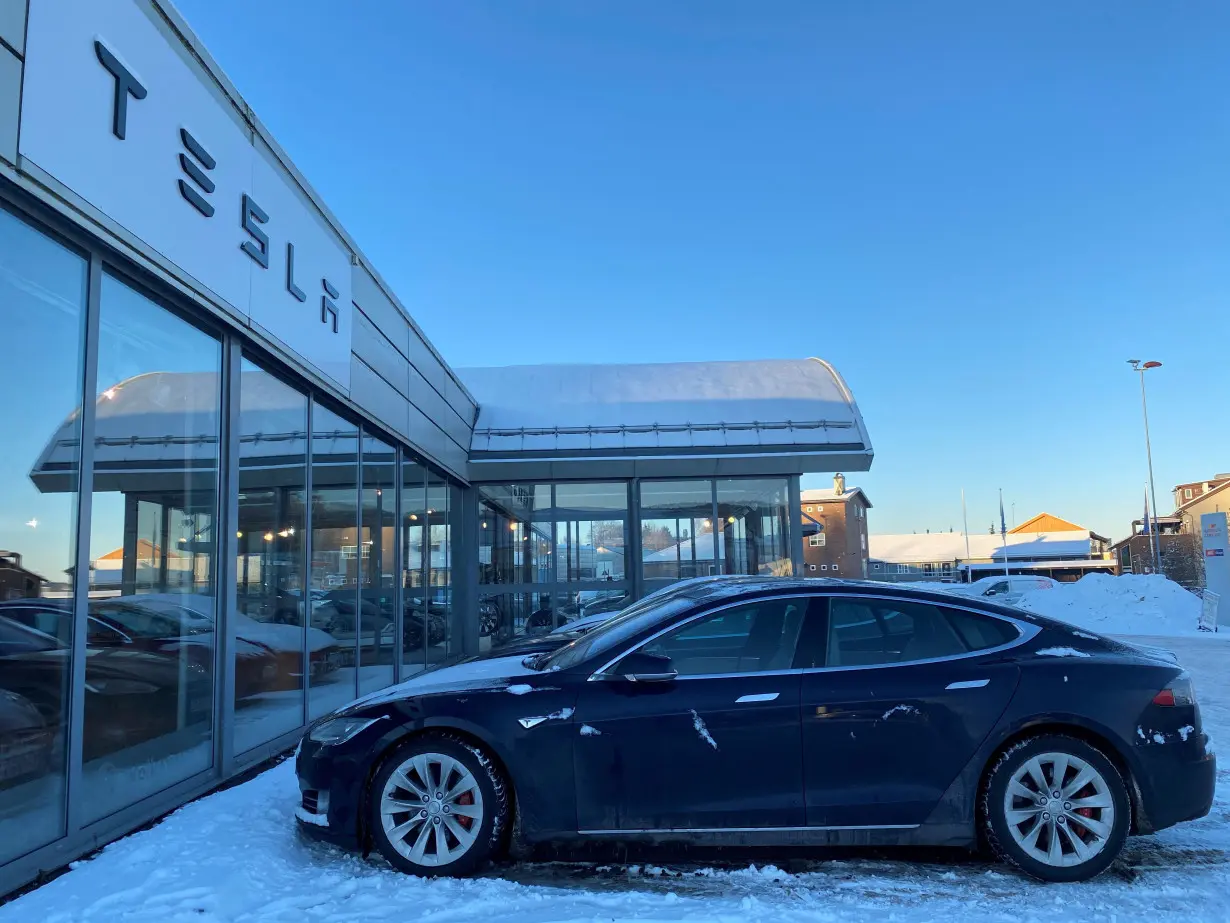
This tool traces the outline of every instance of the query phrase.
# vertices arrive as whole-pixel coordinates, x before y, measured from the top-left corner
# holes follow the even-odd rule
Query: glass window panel
[[[336,649],[340,668],[309,679],[309,719],[314,719],[351,701],[357,696],[356,659],[358,632],[380,630],[381,617],[375,612],[359,609],[359,552],[361,546],[358,525],[358,426],[314,402],[312,409],[312,495],[311,500],[312,530],[310,584],[313,626],[330,637],[316,641],[309,637],[309,652],[315,652],[318,644]]]
[[[644,652],[670,657],[674,668],[680,676],[723,675],[766,672],[791,669],[809,598],[768,599],[727,609],[671,632],[643,647]]]
[[[788,527],[789,522],[788,483],[787,479],[717,480],[718,519],[721,529],[718,545],[723,573],[771,576],[788,576],[792,574]]]
[[[428,544],[426,585],[424,594],[425,604],[420,604],[419,611],[426,613],[427,628],[426,637],[426,658],[428,665],[439,663],[450,657],[450,619],[452,611],[450,497],[449,483],[429,469],[426,494],[426,536]]]
[[[549,582],[552,578],[553,541],[550,505],[550,485],[485,485],[480,488],[480,519],[479,542],[480,584],[516,584]]]
[[[85,261],[7,213],[0,210],[0,312],[7,341],[15,347],[5,350],[5,374],[14,392],[0,406],[0,429],[4,434],[0,468],[0,865],[64,834],[65,769],[74,548],[80,441],[81,347],[88,272]]]
[[[408,455],[402,463],[402,535],[403,551],[402,574],[404,619],[402,643],[402,670],[405,677],[425,668],[426,660],[427,636],[433,632],[433,621],[426,611],[424,584],[426,578],[424,545],[427,525],[425,488],[426,470],[423,465]],[[439,634],[438,626],[433,633]]]
[[[461,519],[465,509],[462,499],[464,494],[463,488],[451,482],[448,486],[449,517],[448,542],[448,640],[447,645],[449,657],[456,657],[473,650],[473,639],[467,640],[469,613],[461,611],[454,603],[454,581],[461,578],[461,571],[454,571],[454,565],[460,566],[457,557],[461,549],[453,545],[453,539],[459,539],[462,534]]]
[[[718,573],[719,566],[713,524],[712,481],[685,481],[641,482],[641,551],[643,576],[646,581],[674,580]]]
[[[215,640],[216,520],[220,408],[221,343],[110,276],[102,276],[93,501],[90,543],[90,606],[93,619],[116,630],[114,639],[90,647],[87,665],[83,739],[85,820],[95,820],[207,768],[212,764],[213,664]],[[138,632],[134,625],[157,626]]]
[[[305,495],[307,452],[307,397],[246,359],[242,363],[240,386],[239,454],[240,458],[236,570],[237,592],[234,711],[234,740],[236,752],[243,752],[299,727],[304,722],[305,570]],[[339,647],[319,629],[311,628],[313,647],[311,670],[321,675],[339,666]]]
[[[626,576],[627,483],[623,482],[560,484],[556,486],[556,546],[554,551],[557,579],[566,582],[595,580],[604,581],[623,580]]]
[[[483,647],[497,647],[501,643],[523,635],[544,634],[563,621],[559,611],[566,602],[564,598],[555,599],[550,592],[536,590],[530,591],[495,593],[480,596],[480,607],[487,607],[494,610],[497,629],[487,637],[488,644]]]
[[[362,476],[362,497],[360,539],[361,585],[360,589],[363,624],[359,633],[359,693],[363,694],[392,684],[394,656],[396,647],[394,540],[396,505],[396,456],[394,448],[366,433],[363,437]]]

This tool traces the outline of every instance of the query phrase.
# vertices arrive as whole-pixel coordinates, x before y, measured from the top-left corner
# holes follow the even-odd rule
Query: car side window
[[[997,647],[1010,643],[1020,636],[1020,630],[1011,622],[962,610],[946,609],[944,613],[970,650],[974,651]]]
[[[1009,591],[1009,585],[1008,581],[1000,581],[991,586],[983,595],[989,596],[1006,595]]]
[[[929,604],[850,597],[836,597],[831,601],[826,665],[843,667],[879,665],[927,660],[968,653],[968,647],[938,607]]]
[[[681,676],[742,674],[791,669],[809,598],[796,597],[764,599],[722,610],[685,625],[643,646],[639,651],[670,657],[674,668]]]

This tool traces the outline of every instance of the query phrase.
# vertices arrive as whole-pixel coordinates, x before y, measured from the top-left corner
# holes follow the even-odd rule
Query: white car
[[[1058,582],[1049,577],[1012,575],[1007,577],[1001,576],[984,577],[961,588],[965,595],[975,596],[1014,606],[1027,593],[1042,590],[1053,590],[1059,586]]]

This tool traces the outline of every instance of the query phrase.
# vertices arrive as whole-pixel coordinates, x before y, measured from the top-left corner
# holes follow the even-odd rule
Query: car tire
[[[996,857],[1032,877],[1049,882],[1085,881],[1105,871],[1119,855],[1131,826],[1131,803],[1123,776],[1102,751],[1083,740],[1065,735],[1050,734],[1029,738],[1010,747],[997,758],[988,773],[979,798],[980,816],[986,840]]]
[[[464,877],[478,869],[502,847],[511,814],[509,786],[495,763],[483,750],[461,737],[443,732],[418,736],[395,750],[376,773],[369,791],[369,827],[374,845],[394,867],[411,875]],[[424,786],[424,774],[431,784]]]

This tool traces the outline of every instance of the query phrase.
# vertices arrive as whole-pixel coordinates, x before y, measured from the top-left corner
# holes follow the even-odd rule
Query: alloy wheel
[[[473,774],[459,761],[445,754],[430,751],[412,756],[391,773],[381,793],[379,812],[384,833],[397,852],[412,863],[423,866],[442,866],[453,862],[465,855],[476,841],[483,819],[483,799],[478,783]]]
[[[1004,795],[1004,816],[1009,832],[1018,846],[1034,860],[1052,867],[1071,867],[1084,864],[1102,852],[1115,829],[1115,807],[1109,784],[1102,774],[1088,762],[1074,755],[1060,752],[1046,752],[1031,757],[1012,774]]]

